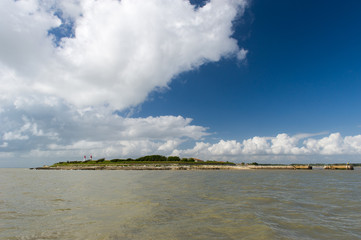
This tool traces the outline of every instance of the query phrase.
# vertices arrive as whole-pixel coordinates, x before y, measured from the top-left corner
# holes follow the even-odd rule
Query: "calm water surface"
[[[361,170],[349,171],[326,171],[322,170],[302,171],[253,170],[233,171],[40,171],[22,169],[0,169],[0,239],[160,239],[258,239],[361,239]]]

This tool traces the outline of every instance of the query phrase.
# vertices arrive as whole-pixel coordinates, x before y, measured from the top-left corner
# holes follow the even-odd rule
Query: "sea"
[[[183,171],[152,171],[110,170],[106,171],[58,170],[0,169],[0,239],[23,240],[62,239],[102,239],[106,240],[149,239],[165,240],[214,239],[253,239],[257,240],[270,239],[340,239],[344,240],[361,239],[361,170],[357,168],[353,171],[315,170],[205,170]]]

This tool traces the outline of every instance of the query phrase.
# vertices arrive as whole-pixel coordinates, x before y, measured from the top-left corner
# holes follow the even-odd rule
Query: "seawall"
[[[327,170],[354,170],[354,167],[352,165],[348,164],[344,165],[330,165],[324,166],[324,169]]]
[[[249,165],[248,167],[251,169],[262,169],[279,170],[312,170],[312,166],[304,165],[278,165],[280,166],[274,165],[269,165],[271,166],[265,165]]]

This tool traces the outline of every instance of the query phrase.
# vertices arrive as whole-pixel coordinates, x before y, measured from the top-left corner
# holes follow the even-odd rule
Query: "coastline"
[[[84,166],[79,165],[65,166],[58,166],[52,167],[47,166],[34,168],[36,170],[256,170],[260,169],[281,170],[312,170],[312,166],[298,165],[284,165],[280,166],[248,165],[244,166],[236,165],[154,165],[148,164],[150,165],[92,165]]]
[[[34,168],[36,170],[242,170],[251,169],[246,166],[240,166],[206,165],[107,165],[81,166],[62,166],[50,167],[46,166],[42,167]]]
[[[317,170],[320,167],[325,170],[354,170],[354,166],[348,163],[346,164],[339,163],[339,164],[282,164],[258,164],[257,162],[249,163],[238,163],[210,160],[202,160],[195,158],[181,158],[177,156],[148,155],[135,159],[127,158],[129,159],[116,159],[106,160],[104,157],[97,160],[90,159],[86,160],[84,155],[84,161],[64,161],[56,163],[50,166],[44,165],[43,167],[29,168],[36,170],[312,170],[314,166]],[[356,166],[360,166],[357,163]]]

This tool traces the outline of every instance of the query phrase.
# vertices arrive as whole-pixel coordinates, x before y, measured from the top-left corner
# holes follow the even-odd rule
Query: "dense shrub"
[[[181,159],[177,156],[169,156],[168,159],[168,161],[180,161]]]
[[[151,155],[147,156],[141,157],[137,159],[135,160],[137,161],[167,161],[167,157],[159,155]]]
[[[181,161],[186,162],[195,162],[194,158],[182,158]]]

